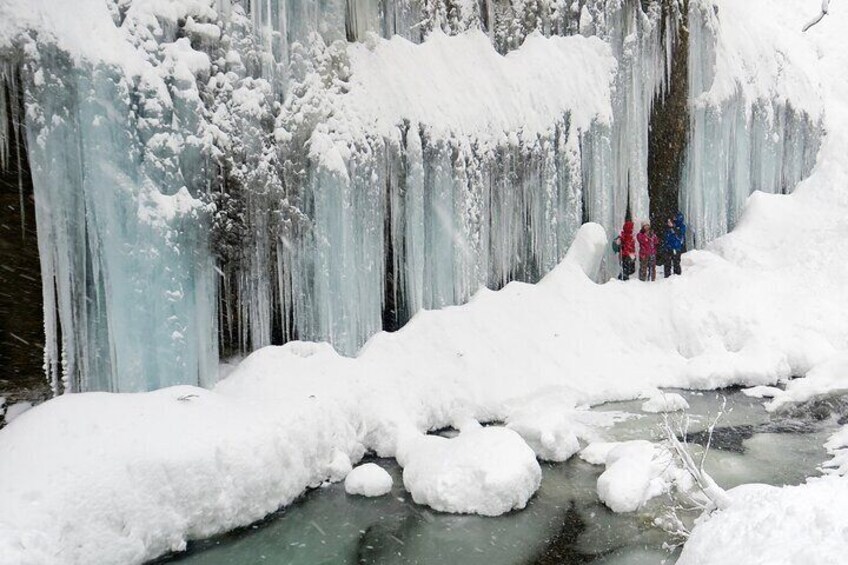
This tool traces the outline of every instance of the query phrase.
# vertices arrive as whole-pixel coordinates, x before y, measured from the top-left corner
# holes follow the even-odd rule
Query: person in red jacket
[[[618,238],[615,240],[619,249],[622,271],[620,278],[622,280],[628,280],[630,275],[635,274],[636,245],[633,234],[633,229],[634,225],[632,221],[628,220],[624,223],[623,229]]]
[[[656,254],[659,243],[659,239],[655,232],[652,230],[649,222],[644,222],[639,233],[636,236],[639,246],[639,279],[643,281],[656,281]]]

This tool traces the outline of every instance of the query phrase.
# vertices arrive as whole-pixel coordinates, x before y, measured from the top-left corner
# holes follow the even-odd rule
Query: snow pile
[[[580,440],[587,442],[597,441],[600,436],[599,430],[611,426],[622,417],[616,412],[597,412],[588,410],[584,404],[585,398],[580,392],[563,387],[559,389],[546,390],[509,402],[506,408],[506,427],[518,433],[534,451],[539,459],[547,461],[565,461],[580,450]]]
[[[848,544],[848,481],[843,478],[824,478],[799,486],[778,488],[764,485],[744,485],[727,491],[733,502],[729,508],[713,514],[710,519],[697,525],[683,549],[677,565],[726,565],[743,562],[752,565],[838,565],[845,562],[845,548]]]
[[[848,352],[844,352],[816,366],[809,371],[804,379],[796,379],[787,383],[785,390],[773,389],[768,392],[774,399],[765,406],[771,411],[776,411],[794,404],[813,400],[819,397],[848,394]]]
[[[650,413],[665,413],[686,410],[689,408],[689,404],[680,394],[660,392],[657,394],[653,395],[641,405],[641,410]]]
[[[508,420],[507,427],[520,435],[533,450],[539,459],[550,461],[565,461],[580,450],[580,444],[574,429],[573,419],[567,410],[562,406],[555,410],[539,413],[532,405],[519,412],[511,415]]]
[[[624,442],[597,442],[589,445],[581,452],[580,457],[591,464],[604,464],[606,469],[597,480],[597,492],[602,502],[615,512],[633,512],[640,509],[650,500],[668,492],[674,484],[686,490],[691,487],[691,480],[687,474],[674,464],[673,458],[669,450],[661,445],[643,440],[635,440]]]
[[[496,516],[515,509],[522,509],[540,486],[541,470],[534,453],[515,431],[499,427],[464,429],[457,437],[450,439],[438,436],[421,436],[407,441],[398,455],[398,461],[404,466],[403,479],[405,488],[412,494],[414,501],[441,511],[460,513],[475,513],[487,516]]]
[[[592,280],[598,280],[601,264],[607,249],[608,239],[603,227],[596,223],[589,222],[584,224],[578,229],[573,241],[568,250],[564,259],[565,262],[579,266],[586,276]]]
[[[0,484],[3,491],[0,507],[0,563],[140,563],[165,552],[185,549],[186,539],[207,537],[239,523],[246,524],[259,519],[300,495],[306,486],[317,486],[332,473],[338,458],[326,444],[298,441],[316,427],[334,436],[334,447],[357,459],[364,453],[343,411],[335,402],[316,399],[288,409],[286,414],[258,413],[252,406],[224,395],[194,387],[174,387],[140,395],[96,393],[63,396],[38,406],[20,416],[0,432]]]
[[[381,467],[373,463],[366,463],[355,468],[346,476],[344,484],[346,493],[352,495],[360,495],[368,497],[382,496],[391,492],[393,481],[391,476]]]

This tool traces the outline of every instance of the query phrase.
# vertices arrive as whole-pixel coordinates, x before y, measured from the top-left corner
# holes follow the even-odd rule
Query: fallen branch
[[[828,14],[829,6],[829,0],[822,0],[822,6],[820,14],[813,19],[805,25],[802,31],[805,32],[817,24]]]

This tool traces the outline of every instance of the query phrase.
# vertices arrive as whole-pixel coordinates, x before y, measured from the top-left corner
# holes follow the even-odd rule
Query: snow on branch
[[[721,408],[715,418],[707,428],[707,441],[700,458],[696,461],[690,450],[688,441],[689,419],[687,414],[673,419],[667,414],[663,415],[661,430],[669,452],[676,463],[692,480],[694,491],[681,490],[677,493],[683,496],[684,502],[675,501],[673,496],[671,503],[666,507],[664,515],[656,519],[654,523],[683,543],[689,536],[689,528],[681,513],[696,511],[708,515],[717,510],[722,510],[730,506],[730,498],[725,490],[719,486],[703,467],[710,449],[716,425],[725,412],[727,399],[724,399]]]
[[[805,32],[817,24],[828,14],[829,6],[829,0],[822,0],[822,4],[821,11],[818,15],[805,25],[802,31]]]

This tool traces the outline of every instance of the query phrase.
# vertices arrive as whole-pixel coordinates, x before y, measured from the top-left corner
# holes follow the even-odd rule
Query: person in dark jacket
[[[656,256],[659,239],[655,232],[652,230],[649,222],[644,222],[640,231],[636,236],[639,246],[639,279],[643,281],[652,281],[656,280]]]
[[[682,273],[681,262],[681,256],[684,251],[686,232],[686,226],[682,213],[679,211],[674,219],[668,219],[666,229],[663,240],[663,244],[666,254],[666,259],[664,267],[664,273],[666,278],[670,277],[672,273],[679,275]]]
[[[635,264],[636,256],[636,245],[633,233],[634,225],[632,221],[628,220],[624,222],[623,229],[619,236],[615,241],[619,249],[620,259],[622,271],[619,278],[626,281],[636,270]]]

